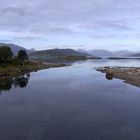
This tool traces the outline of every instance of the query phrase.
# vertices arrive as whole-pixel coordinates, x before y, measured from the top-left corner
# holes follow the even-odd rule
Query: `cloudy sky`
[[[58,47],[61,48],[67,48],[69,47],[77,49],[78,48],[90,50],[91,49],[101,49],[118,50],[123,49],[136,50],[140,50],[140,0],[0,0],[0,42],[10,43],[15,43],[23,46],[27,48],[45,49]]]

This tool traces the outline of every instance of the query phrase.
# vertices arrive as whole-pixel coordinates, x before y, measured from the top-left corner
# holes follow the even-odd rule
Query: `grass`
[[[0,65],[0,79],[11,78],[24,74],[29,73],[33,71],[42,70],[40,69],[45,69],[53,67],[57,67],[66,66],[63,64],[49,64],[41,62],[37,62],[33,61],[35,62],[31,61],[28,61],[24,63],[24,66],[20,65],[6,64],[8,65]]]

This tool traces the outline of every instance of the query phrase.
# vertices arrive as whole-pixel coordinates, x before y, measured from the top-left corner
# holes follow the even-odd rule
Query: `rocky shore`
[[[100,67],[96,69],[96,70],[106,74],[106,78],[109,80],[112,80],[114,78],[123,80],[125,83],[128,83],[135,86],[140,87],[140,67]]]
[[[9,65],[4,67],[0,67],[0,81],[5,80],[3,79],[8,79],[22,75],[27,74],[25,73],[29,73],[31,72],[40,70],[45,69],[59,67],[63,67],[67,65],[63,64],[58,64],[50,63],[40,62],[34,61],[30,61],[30,63],[26,64],[23,66],[17,66]]]

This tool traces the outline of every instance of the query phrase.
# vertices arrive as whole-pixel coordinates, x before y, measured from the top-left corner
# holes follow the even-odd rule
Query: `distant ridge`
[[[132,55],[129,56],[131,57],[140,57],[140,52],[138,53],[136,53]]]
[[[104,50],[92,50],[88,51],[90,54],[95,55],[102,57],[114,56],[112,55],[114,54],[110,51]]]
[[[86,52],[94,56],[105,57],[103,58],[112,57],[127,57],[131,55],[135,54],[135,52],[133,52],[126,50],[115,51],[101,50],[91,50],[87,51],[85,50],[79,49],[76,51],[85,52]]]

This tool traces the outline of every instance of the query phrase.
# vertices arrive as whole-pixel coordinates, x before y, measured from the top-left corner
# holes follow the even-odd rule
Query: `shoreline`
[[[123,80],[123,82],[130,84],[137,87],[140,87],[140,67],[100,67],[96,69],[96,70],[106,74],[106,76],[105,74],[106,79],[111,80],[113,80],[113,78]]]
[[[62,64],[50,63],[42,62],[34,61],[30,61],[30,63],[25,65],[26,66],[16,66],[8,65],[4,67],[0,67],[0,81],[3,80],[14,78],[19,76],[24,75],[29,73],[34,72],[45,69],[60,67],[68,66],[66,64]]]
[[[140,67],[130,67],[118,66],[114,66],[112,67],[100,67],[96,68],[96,70],[101,72],[104,73],[109,73],[116,74],[118,73],[129,74],[127,75],[132,74],[140,75]]]

